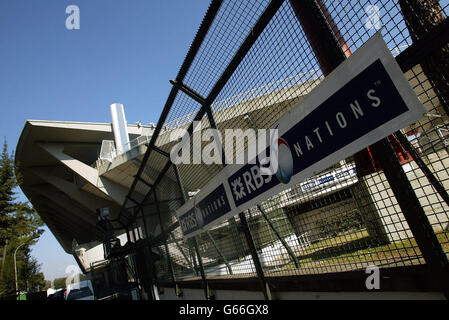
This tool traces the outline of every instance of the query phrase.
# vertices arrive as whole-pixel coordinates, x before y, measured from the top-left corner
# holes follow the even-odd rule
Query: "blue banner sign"
[[[183,234],[188,234],[198,230],[199,229],[231,211],[230,205],[223,185],[222,184],[206,196],[183,215],[179,217],[179,221]]]
[[[332,185],[355,176],[355,168],[337,170],[330,174],[311,179],[315,174],[323,170],[396,131],[421,119],[426,111],[406,79],[384,42],[379,32],[337,68],[276,123],[271,128],[278,128],[279,138],[274,142],[278,163],[276,174],[269,175],[261,175],[261,166],[257,158],[254,164],[234,165],[225,168],[205,186],[202,190],[177,211],[178,216],[185,238],[206,230],[288,188],[300,183],[303,192],[308,192]],[[269,154],[270,148],[258,150],[259,154]]]
[[[261,176],[259,172],[260,163],[245,165],[228,179],[235,204],[239,206],[281,183],[288,183],[293,176],[342,148],[373,130],[385,124],[408,111],[407,107],[379,58],[351,80],[280,137],[277,144],[279,169],[275,176]],[[269,153],[269,147],[265,152]],[[334,177],[327,177],[328,180]]]

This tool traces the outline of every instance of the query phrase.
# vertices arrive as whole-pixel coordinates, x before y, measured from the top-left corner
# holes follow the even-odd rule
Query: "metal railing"
[[[270,298],[270,282],[273,277],[297,276],[357,272],[373,264],[385,269],[428,265],[429,277],[434,277],[440,285],[435,290],[446,291],[448,287],[449,222],[449,158],[445,136],[440,129],[449,125],[449,72],[448,5],[432,1],[376,1],[270,1],[254,0],[242,2],[231,1],[213,1],[177,77],[129,194],[131,200],[135,192],[147,195],[132,211],[136,213],[129,228],[143,225],[152,250],[158,254],[158,260],[154,261],[155,283],[174,286],[177,291],[185,279],[199,279],[206,298],[210,298],[209,277],[233,278],[236,274],[258,279],[265,297]],[[185,126],[192,131],[192,120],[201,120],[220,131],[244,126],[245,119],[239,112],[239,105],[252,101],[261,107],[250,109],[253,128],[267,128],[311,91],[317,82],[378,31],[374,22],[379,22],[384,38],[413,89],[429,112],[438,116],[425,118],[305,181],[187,241],[183,239],[175,211],[184,201],[185,195],[200,189],[221,170],[221,166],[211,166],[203,169],[192,166],[173,166],[167,156],[171,145],[163,138],[164,129]],[[322,51],[315,44],[321,39],[326,50]],[[367,6],[375,6],[375,16],[371,16]],[[123,215],[131,206],[128,200],[123,206]],[[148,184],[148,176],[157,183]]]

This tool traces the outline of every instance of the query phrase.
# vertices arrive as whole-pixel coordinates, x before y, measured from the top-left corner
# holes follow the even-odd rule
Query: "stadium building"
[[[448,287],[449,219],[447,125],[447,82],[442,83],[435,71],[435,63],[442,63],[440,74],[447,71],[447,39],[435,43],[447,30],[446,7],[440,8],[441,20],[435,20],[431,29],[418,36],[413,28],[416,1],[398,1],[380,17],[385,25],[384,39],[413,89],[428,112],[422,120],[398,131],[382,140],[387,149],[370,146],[264,201],[188,239],[184,237],[176,212],[224,168],[219,164],[172,164],[169,153],[177,141],[170,141],[170,134],[176,129],[185,129],[191,134],[193,121],[201,121],[202,129],[268,129],[318,86],[338,64],[364,43],[377,31],[366,28],[363,34],[351,34],[358,22],[348,22],[332,1],[248,1],[244,8],[235,9],[232,1],[213,0],[182,65],[157,125],[127,124],[123,105],[115,103],[110,106],[111,123],[27,120],[17,146],[16,162],[23,177],[21,188],[66,252],[73,255],[82,271],[92,277],[96,298],[165,299],[289,299],[322,297],[327,298],[363,298],[390,297],[443,298]],[[366,267],[379,266],[383,277],[381,290],[371,291],[365,287]],[[364,10],[350,1],[337,1],[355,13]],[[240,17],[240,29],[229,25],[228,16]],[[393,11],[402,19],[399,23],[387,13]],[[407,38],[398,29],[411,33]]]

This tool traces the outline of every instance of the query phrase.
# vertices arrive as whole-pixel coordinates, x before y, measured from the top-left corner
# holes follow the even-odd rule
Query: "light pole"
[[[18,292],[18,286],[17,271],[16,254],[19,248],[21,247],[32,239],[30,239],[25,241],[16,248],[14,254],[14,261],[15,275],[15,279],[16,295]]]

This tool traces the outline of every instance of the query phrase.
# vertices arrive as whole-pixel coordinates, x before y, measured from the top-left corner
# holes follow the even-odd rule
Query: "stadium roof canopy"
[[[39,214],[60,243],[66,252],[72,253],[72,244],[73,238],[79,243],[89,242],[96,239],[95,228],[97,217],[96,209],[103,207],[109,207],[112,215],[117,215],[120,206],[126,193],[125,186],[106,179],[100,176],[96,167],[96,163],[103,140],[113,140],[113,136],[111,124],[52,121],[27,120],[17,146],[15,160],[22,175],[20,186]],[[130,124],[128,127],[130,138],[136,138],[150,128]]]

